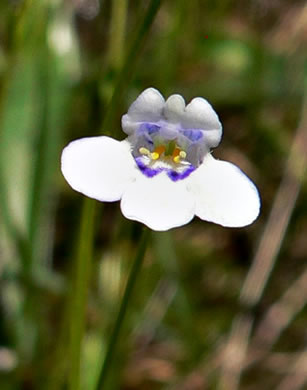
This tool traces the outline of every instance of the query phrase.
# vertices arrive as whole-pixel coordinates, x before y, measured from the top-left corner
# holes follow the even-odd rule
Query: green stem
[[[90,275],[92,255],[92,245],[94,233],[95,207],[95,202],[91,199],[85,199],[82,210],[81,221],[77,252],[77,259],[75,279],[71,292],[71,324],[70,329],[71,333],[69,358],[70,364],[69,389],[74,390],[78,390],[80,387],[80,362],[82,339],[85,322],[85,312],[89,279],[90,279]]]
[[[141,238],[138,250],[134,261],[130,273],[126,286],[114,327],[110,338],[105,357],[99,376],[98,382],[97,383],[96,390],[102,389],[106,381],[109,370],[113,357],[115,353],[116,347],[123,324],[127,310],[129,302],[131,299],[136,280],[142,265],[148,241],[150,235],[150,231],[148,228],[144,228],[143,234]]]
[[[113,119],[114,117],[120,101],[125,90],[125,86],[129,83],[133,74],[133,69],[148,32],[152,24],[161,4],[162,0],[151,0],[146,13],[143,20],[140,24],[139,30],[138,29],[126,56],[115,86],[114,91],[106,112],[102,126],[102,133],[107,134],[112,126]],[[114,131],[113,135],[116,135]]]
[[[39,85],[42,86],[37,88],[40,105],[38,113],[38,120],[39,125],[37,130],[36,147],[36,153],[33,159],[33,184],[31,190],[29,208],[29,229],[28,227],[30,241],[32,248],[32,264],[29,265],[31,274],[38,271],[38,267],[42,267],[42,257],[38,249],[42,238],[41,234],[43,221],[42,217],[46,209],[46,192],[50,192],[48,187],[50,174],[47,168],[50,151],[50,147],[52,144],[52,138],[55,131],[49,127],[50,107],[50,59],[48,47],[44,46],[41,50],[43,55],[37,60],[37,77]],[[40,264],[38,264],[39,260],[36,258],[40,258]]]
[[[127,0],[113,0],[112,3],[111,26],[109,48],[109,61],[111,67],[117,70],[121,68],[122,64],[126,31],[127,9]]]
[[[2,142],[2,124],[5,112],[5,107],[8,97],[11,79],[16,64],[19,51],[19,37],[23,35],[21,33],[27,14],[27,12],[31,5],[32,0],[26,0],[19,6],[19,10],[14,14],[9,27],[9,44],[7,54],[8,61],[5,72],[2,76],[3,83],[2,81],[0,88],[0,116],[1,120],[0,127],[0,142]],[[27,266],[31,261],[31,251],[30,244],[28,239],[22,230],[14,220],[10,207],[9,196],[7,188],[7,184],[4,175],[4,162],[1,155],[0,162],[0,211],[3,224],[9,237],[16,247],[17,252],[23,264]]]
[[[162,0],[151,0],[148,9],[129,50],[120,73],[110,102],[107,108],[102,126],[102,133],[107,133],[112,126],[115,113],[123,93],[124,87],[129,81],[132,76],[137,56],[150,28],[157,12],[160,6]],[[75,301],[71,323],[71,340],[70,359],[71,365],[69,382],[71,390],[78,390],[80,387],[80,360],[81,344],[84,326],[83,323],[85,300],[85,290],[83,285],[83,292],[79,293],[76,287],[76,293],[84,298],[75,297]],[[77,256],[78,256],[78,264],[85,258],[91,257],[94,223],[93,218],[89,218],[83,213],[81,220],[81,232],[83,224],[86,224],[87,228],[92,233],[86,232],[79,237],[81,241]],[[103,382],[113,353],[112,344],[105,360],[104,367],[101,372],[99,380],[99,384]],[[115,346],[116,341],[121,325],[117,323],[115,331],[112,338]],[[120,314],[124,317],[126,308],[124,306]],[[79,253],[81,250],[86,252],[84,256]],[[85,204],[89,201],[85,199]],[[94,203],[91,207],[95,208]],[[145,243],[143,249],[145,252]],[[132,284],[128,290],[132,288]],[[91,212],[94,214],[94,210]],[[141,262],[142,258],[139,260]]]

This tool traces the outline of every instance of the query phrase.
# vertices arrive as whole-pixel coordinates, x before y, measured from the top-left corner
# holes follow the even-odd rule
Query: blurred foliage
[[[307,384],[306,358],[307,292],[305,283],[297,281],[306,271],[307,247],[307,195],[304,181],[293,211],[286,220],[287,230],[267,285],[260,300],[250,307],[245,307],[239,297],[272,208],[277,190],[284,175],[290,148],[301,120],[306,78],[307,9],[304,0],[234,1],[164,0],[152,26],[148,23],[130,66],[127,56],[150,1],[100,0],[10,0],[0,3],[0,335],[0,390],[31,389],[67,389],[70,375],[70,340],[73,324],[71,306],[78,293],[75,289],[76,259],[80,241],[79,232],[82,196],[69,188],[60,173],[60,151],[71,139],[103,133],[121,138],[120,119],[136,96],[147,87],[154,86],[164,94],[181,93],[187,101],[202,95],[212,103],[223,124],[225,139],[213,155],[237,164],[256,182],[262,196],[262,214],[250,228],[228,229],[196,219],[187,226],[164,233],[153,233],[119,344],[107,389],[181,390],[214,389],[304,389]],[[84,336],[81,329],[81,389],[94,389],[103,357],[141,232],[140,224],[124,220],[116,203],[96,206],[94,245],[88,285],[84,285],[86,296]],[[244,364],[240,368],[241,382],[224,387],[220,379],[226,366],[223,351],[234,323],[242,312],[253,317],[253,322]],[[124,77],[116,103],[106,124],[105,117],[120,77]],[[283,306],[283,294],[292,286],[294,291]],[[274,343],[264,343],[273,334]],[[237,355],[228,357],[236,362]]]

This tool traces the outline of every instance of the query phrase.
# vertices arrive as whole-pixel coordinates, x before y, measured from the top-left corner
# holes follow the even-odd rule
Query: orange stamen
[[[154,150],[154,152],[159,154],[159,156],[164,153],[166,149],[165,146],[161,145],[159,146],[157,146]]]
[[[172,155],[173,157],[174,158],[178,156],[179,156],[181,150],[180,149],[176,147],[174,150]]]

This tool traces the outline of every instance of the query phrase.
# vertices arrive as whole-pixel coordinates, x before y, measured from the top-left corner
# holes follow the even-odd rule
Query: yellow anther
[[[174,157],[173,156],[173,161],[176,163],[180,163],[180,156],[178,155]]]
[[[161,145],[159,146],[157,146],[152,153],[150,153],[151,158],[154,160],[155,160],[159,159],[161,155],[165,152],[165,146]]]
[[[152,152],[154,153],[151,153],[151,157],[154,161],[155,160],[159,159],[160,155],[160,154],[156,152]]]
[[[148,149],[144,147],[140,147],[139,149],[139,153],[143,155],[145,155],[149,157],[153,160],[158,160],[161,156],[162,154],[166,153],[166,148],[164,145],[160,145],[155,148],[153,152],[152,152]],[[175,147],[172,154],[172,158],[175,163],[180,163],[181,159],[184,159],[186,156],[186,152],[177,147]],[[167,159],[169,155],[166,155]]]
[[[146,148],[145,147],[141,147],[139,150],[140,153],[144,155],[150,155],[150,151]]]
[[[184,159],[186,156],[186,152],[182,150],[181,150],[177,147],[176,147],[173,152],[172,157],[173,157],[173,161],[176,163],[180,163],[181,159]]]

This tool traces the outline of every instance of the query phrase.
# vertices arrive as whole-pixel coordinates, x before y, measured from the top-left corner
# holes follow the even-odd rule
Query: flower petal
[[[196,97],[186,106],[185,111],[185,117],[183,118],[186,126],[189,128],[200,128],[205,130],[220,129],[222,127],[218,117],[216,113],[209,102],[205,99],[201,97]]]
[[[115,201],[120,199],[125,189],[134,178],[137,168],[130,151],[130,144],[126,141],[121,142],[105,136],[84,138],[72,142],[66,146],[62,153],[61,164],[62,173],[67,181],[73,189],[95,199],[102,201]]]
[[[176,123],[180,122],[185,108],[185,102],[182,96],[177,94],[176,94],[169,96],[169,97],[166,102],[164,107],[163,114],[166,119],[171,122]]]
[[[185,108],[185,112],[182,118],[182,123],[183,127],[190,129],[200,129],[204,130],[207,141],[209,147],[216,147],[220,142],[222,135],[222,126],[217,115],[212,107],[208,101],[201,97],[197,97],[192,100]]]
[[[132,134],[139,125],[139,122],[156,122],[160,120],[162,116],[162,112],[165,102],[163,97],[158,90],[153,88],[149,88],[144,90],[132,104],[129,109],[127,114],[122,117],[122,127],[125,133],[129,135]]]
[[[125,192],[121,201],[121,209],[123,214],[126,218],[138,221],[143,223],[153,230],[161,231],[165,231],[175,227],[181,226],[189,222],[194,217],[194,198],[187,188],[185,180],[175,182],[169,179],[164,172],[163,172],[150,179],[141,174],[135,182],[131,183],[129,187]]]
[[[249,178],[236,166],[228,162],[215,160],[209,153],[202,164],[189,178],[189,185],[196,198],[196,209],[195,214],[201,219],[229,227],[242,227],[250,224],[256,219],[259,214],[260,208],[260,201],[259,194],[255,186]]]

